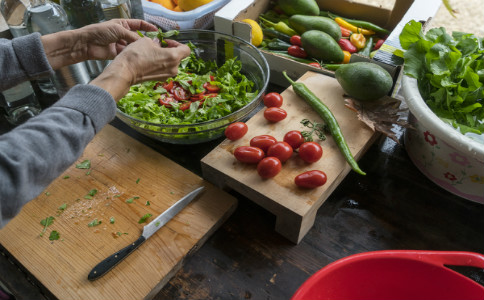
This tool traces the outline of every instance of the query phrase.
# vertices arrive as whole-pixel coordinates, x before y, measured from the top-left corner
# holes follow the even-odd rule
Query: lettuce
[[[432,28],[425,35],[422,31],[422,24],[412,20],[406,24],[399,37],[402,48],[406,50],[404,54],[404,74],[417,79],[420,93],[431,110],[445,122],[451,124],[454,128],[458,128],[462,134],[469,132],[480,134],[484,134],[484,86],[484,55],[483,40],[470,33],[454,32],[450,36],[444,28]]]

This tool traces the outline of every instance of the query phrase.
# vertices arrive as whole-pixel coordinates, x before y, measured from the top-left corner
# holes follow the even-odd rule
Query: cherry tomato
[[[184,111],[190,108],[191,102],[184,102],[186,103],[182,103],[179,107],[180,110]]]
[[[297,186],[304,188],[315,188],[321,186],[325,184],[327,180],[327,177],[325,173],[321,171],[317,170],[310,170],[312,171],[307,171],[296,176],[294,181]]]
[[[323,152],[322,148],[318,143],[314,142],[305,142],[300,146],[298,151],[299,155],[299,157],[306,162],[311,163],[318,161],[322,156]]]
[[[283,98],[280,94],[275,92],[273,92],[266,94],[263,98],[263,102],[266,107],[281,107],[283,103]]]
[[[301,36],[297,35],[295,35],[290,38],[290,43],[291,45],[295,45],[301,47],[302,47]]]
[[[250,141],[250,146],[261,148],[266,154],[269,148],[269,147],[277,143],[277,139],[272,136],[268,135],[261,135],[253,137]]]
[[[169,96],[166,94],[162,94],[159,99],[160,106],[161,105],[163,105],[169,108],[173,106],[171,105],[173,102],[177,102],[173,97]]]
[[[215,93],[219,92],[221,88],[219,86],[210,84],[211,83],[207,82],[202,86],[210,93]]]
[[[316,62],[312,62],[308,64],[308,65],[321,69],[322,68],[320,64]]]
[[[241,162],[246,163],[255,164],[260,162],[265,156],[264,152],[259,148],[255,147],[245,146],[238,146],[234,151],[234,155],[237,160]]]
[[[287,51],[289,55],[300,58],[305,58],[308,56],[306,52],[301,47],[296,45],[293,45],[289,47]]]
[[[281,162],[285,162],[286,161],[292,156],[293,152],[293,148],[286,142],[282,141],[283,142],[278,142],[268,148],[267,152],[267,156],[273,157],[277,157]]]
[[[174,85],[174,81],[172,80],[168,81],[170,82],[166,82],[162,84],[162,87],[168,91],[171,91],[173,89]]]
[[[248,131],[248,126],[243,122],[236,122],[227,126],[225,130],[225,136],[230,140],[237,140],[243,137]]]
[[[265,178],[271,178],[275,176],[281,171],[282,165],[279,159],[275,157],[264,157],[257,165],[257,171],[260,177]]]
[[[287,117],[287,113],[285,110],[278,107],[269,107],[264,111],[264,115],[265,119],[271,122],[277,122],[281,121]]]
[[[305,140],[300,131],[296,130],[294,130],[287,132],[284,136],[283,141],[288,143],[294,150],[300,147],[305,141]]]
[[[179,86],[175,86],[172,91],[174,96],[176,100],[189,100],[191,96],[190,92],[186,90],[183,87]]]

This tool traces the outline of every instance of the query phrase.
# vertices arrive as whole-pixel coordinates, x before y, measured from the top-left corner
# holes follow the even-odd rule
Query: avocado
[[[292,28],[300,34],[301,34],[309,30],[319,30],[324,32],[330,35],[334,40],[339,41],[342,36],[340,27],[335,21],[330,18],[319,16],[294,15],[289,18],[289,23]]]
[[[322,60],[323,63],[328,63],[332,62],[337,63],[341,63],[344,58],[344,54],[342,50],[336,41],[328,34],[322,31],[318,30],[311,30],[304,32],[301,36],[301,40],[302,46],[306,52],[310,57],[318,60]]]
[[[374,63],[364,62],[356,62],[343,65],[336,70],[335,77],[345,92],[352,97],[362,101],[372,101],[377,100],[389,93],[393,85],[393,81],[391,75],[385,69]]]
[[[278,3],[279,7],[288,15],[291,16],[296,14],[312,16],[317,16],[320,12],[319,6],[315,0],[279,0]]]

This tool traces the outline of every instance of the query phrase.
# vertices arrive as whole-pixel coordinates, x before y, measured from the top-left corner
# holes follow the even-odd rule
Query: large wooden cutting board
[[[250,139],[258,135],[266,134],[273,135],[277,140],[282,140],[285,133],[291,130],[308,130],[300,124],[302,119],[307,119],[321,123],[321,119],[307,103],[293,92],[291,87],[282,93],[284,101],[282,108],[286,110],[288,114],[286,119],[277,123],[269,123],[263,116],[264,108],[246,122],[249,129],[248,133],[241,139],[237,141],[226,140],[202,159],[202,169],[204,178],[225,189],[234,189],[276,215],[276,231],[298,244],[313,224],[317,210],[344,178],[351,169],[337,147],[331,136],[321,143],[323,150],[323,156],[321,160],[312,164],[305,163],[294,153],[292,158],[283,164],[282,170],[275,178],[264,180],[258,176],[255,166],[237,162],[232,153],[236,147],[249,144]],[[356,113],[350,110],[344,106],[344,92],[336,79],[315,72],[307,72],[298,81],[303,83],[328,106],[337,119],[349,146],[355,158],[359,159],[374,141],[378,135],[357,119]],[[294,183],[294,179],[298,174],[311,169],[316,169],[326,172],[328,179],[324,186],[310,190],[298,188]]]
[[[24,207],[19,215],[0,231],[0,242],[5,249],[46,288],[58,299],[151,299],[182,265],[185,257],[198,249],[235,209],[237,202],[235,198],[146,146],[108,125],[94,138],[76,164],[87,159],[91,161],[91,170],[75,168],[75,164],[50,185],[43,193]],[[143,224],[137,222],[147,213],[154,215],[148,221],[163,212],[183,196],[199,186],[205,186],[205,191],[115,268],[96,281],[88,281],[87,276],[91,269],[103,259],[136,240],[142,232]],[[43,236],[39,236],[43,228],[39,221],[52,215],[56,218]],[[59,231],[60,240],[49,241],[51,230]],[[89,223],[96,218],[103,223],[94,227],[88,227]],[[98,191],[92,199],[84,198],[93,188]],[[68,204],[64,211],[57,209],[64,204]],[[131,198],[136,198],[132,203],[125,202]],[[112,216],[115,224],[109,223]]]

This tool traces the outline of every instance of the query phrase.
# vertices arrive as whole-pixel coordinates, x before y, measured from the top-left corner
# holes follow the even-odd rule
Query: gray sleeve
[[[32,80],[48,76],[53,74],[53,71],[49,63],[40,39],[40,33],[34,33],[29,35],[16,38],[12,40],[4,39],[0,39],[0,69],[2,71],[0,75],[0,91],[7,89],[21,82],[28,80]]]
[[[0,136],[0,228],[16,215],[25,204],[37,196],[56,178],[78,159],[87,145],[98,131],[115,117],[116,105],[114,100],[110,94],[101,88],[91,85],[77,85],[55,104],[27,122]]]

